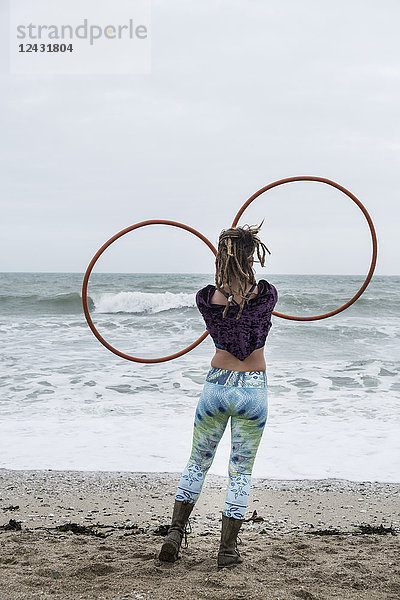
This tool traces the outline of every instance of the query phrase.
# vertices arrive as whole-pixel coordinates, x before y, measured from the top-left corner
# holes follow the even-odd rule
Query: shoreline
[[[94,517],[102,515],[108,525],[115,516],[114,521],[135,520],[140,527],[149,526],[150,522],[169,521],[180,474],[167,472],[12,470],[0,469],[1,506],[3,511],[13,513],[13,518],[20,519],[22,525],[37,525],[38,522],[59,523],[74,518],[80,521],[93,521]],[[394,526],[400,530],[400,484],[375,481],[357,482],[338,478],[277,480],[278,479],[252,478],[249,503],[245,518],[249,518],[255,509],[260,517],[267,518],[274,524],[280,523],[279,529],[283,529],[282,520],[285,524],[284,531],[307,527],[307,525],[339,527],[368,518],[372,524],[382,519],[387,525],[389,519]],[[223,510],[228,477],[208,473],[203,488],[192,515],[202,520],[212,513],[216,519]],[[4,505],[21,507],[18,510],[4,511]],[[152,510],[154,513],[150,519],[146,518]]]
[[[192,533],[188,535],[188,548],[182,549],[182,558],[173,564],[159,562],[158,551],[163,539],[156,532],[169,523],[180,473],[148,473],[144,472],[21,470],[0,469],[0,527],[14,520],[21,530],[0,530],[0,576],[4,598],[11,600],[46,598],[69,600],[117,600],[187,598],[291,600],[302,598],[309,600],[371,600],[391,600],[400,594],[399,540],[400,530],[400,484],[376,482],[355,482],[340,479],[284,480],[253,478],[246,518],[239,535],[243,543],[239,547],[245,562],[234,569],[217,570],[216,563],[227,477],[208,474],[191,518]],[[84,528],[78,533],[56,529],[65,524],[75,524]],[[251,519],[255,510],[260,520]],[[370,528],[362,531],[363,524]]]

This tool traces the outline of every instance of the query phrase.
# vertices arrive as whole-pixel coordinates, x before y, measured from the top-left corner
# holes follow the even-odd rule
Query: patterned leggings
[[[231,449],[228,472],[229,476],[229,483],[226,495],[224,515],[243,520],[249,499],[251,475],[255,458],[268,415],[267,378],[265,371],[243,372],[225,370],[212,367],[208,373],[204,387],[195,411],[192,451],[188,462],[181,476],[175,500],[187,500],[192,503],[196,502],[201,492],[205,477],[213,461],[217,447],[226,427],[229,418],[231,418]]]

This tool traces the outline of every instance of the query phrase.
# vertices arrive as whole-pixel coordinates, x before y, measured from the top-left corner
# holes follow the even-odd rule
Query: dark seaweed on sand
[[[384,527],[382,524],[378,526],[375,526],[367,524],[361,524],[356,526],[360,529],[360,534],[372,534],[385,535],[389,534],[393,535],[397,535],[396,531],[395,530],[392,525],[389,527]]]
[[[106,533],[96,531],[94,528],[96,526],[90,525],[91,526],[80,525],[76,523],[67,523],[62,525],[57,526],[53,529],[63,532],[67,532],[71,531],[72,533],[77,534],[92,535],[98,537],[106,537]]]
[[[265,519],[261,516],[259,516],[256,510],[254,510],[252,516],[244,520],[244,522],[248,522],[252,521],[254,523],[259,522],[263,522],[264,520]]]
[[[322,535],[332,535],[349,534],[353,535],[362,534],[372,534],[385,535],[389,534],[394,535],[398,535],[392,525],[389,527],[384,527],[382,524],[378,526],[367,524],[361,524],[356,526],[359,531],[340,531],[334,528],[317,530],[306,532],[307,534]]]
[[[306,532],[306,534],[323,535],[338,535],[348,533],[348,532],[339,531],[339,530],[332,528],[328,529],[323,529]]]
[[[91,535],[104,538],[110,536],[114,530],[129,530],[129,533],[125,533],[124,536],[132,535],[139,533],[144,533],[144,528],[139,528],[137,524],[118,526],[110,525],[106,525],[98,523],[95,525],[91,525],[87,526],[74,523],[66,523],[66,524],[58,526],[52,529],[64,532],[72,531],[73,533],[78,534]],[[107,533],[96,531],[100,528],[103,528],[109,530]]]
[[[20,522],[19,522],[14,519],[10,519],[8,523],[4,525],[0,526],[0,529],[4,531],[17,531],[21,530],[21,526]]]
[[[167,525],[159,525],[159,526],[153,533],[153,535],[164,536],[166,536],[168,532],[169,528],[169,526]]]

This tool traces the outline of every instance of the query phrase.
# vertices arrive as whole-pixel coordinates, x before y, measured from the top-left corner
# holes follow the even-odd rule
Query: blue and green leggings
[[[268,410],[267,381],[266,371],[231,371],[212,367],[208,373],[195,413],[192,449],[190,457],[179,482],[176,499],[181,501],[186,500],[194,504],[200,495],[206,475],[213,461],[217,447],[226,427],[229,418],[231,418],[231,449],[228,472],[229,476],[229,485],[226,493],[224,515],[243,520],[249,500],[251,475],[255,458],[267,419]]]

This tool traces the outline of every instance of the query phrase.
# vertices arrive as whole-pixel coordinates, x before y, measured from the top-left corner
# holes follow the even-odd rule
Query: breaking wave
[[[174,309],[191,308],[195,307],[195,294],[191,293],[173,293],[169,292],[159,293],[133,292],[120,292],[115,294],[111,293],[106,293],[94,299],[94,305],[96,313],[146,313],[153,314]]]

